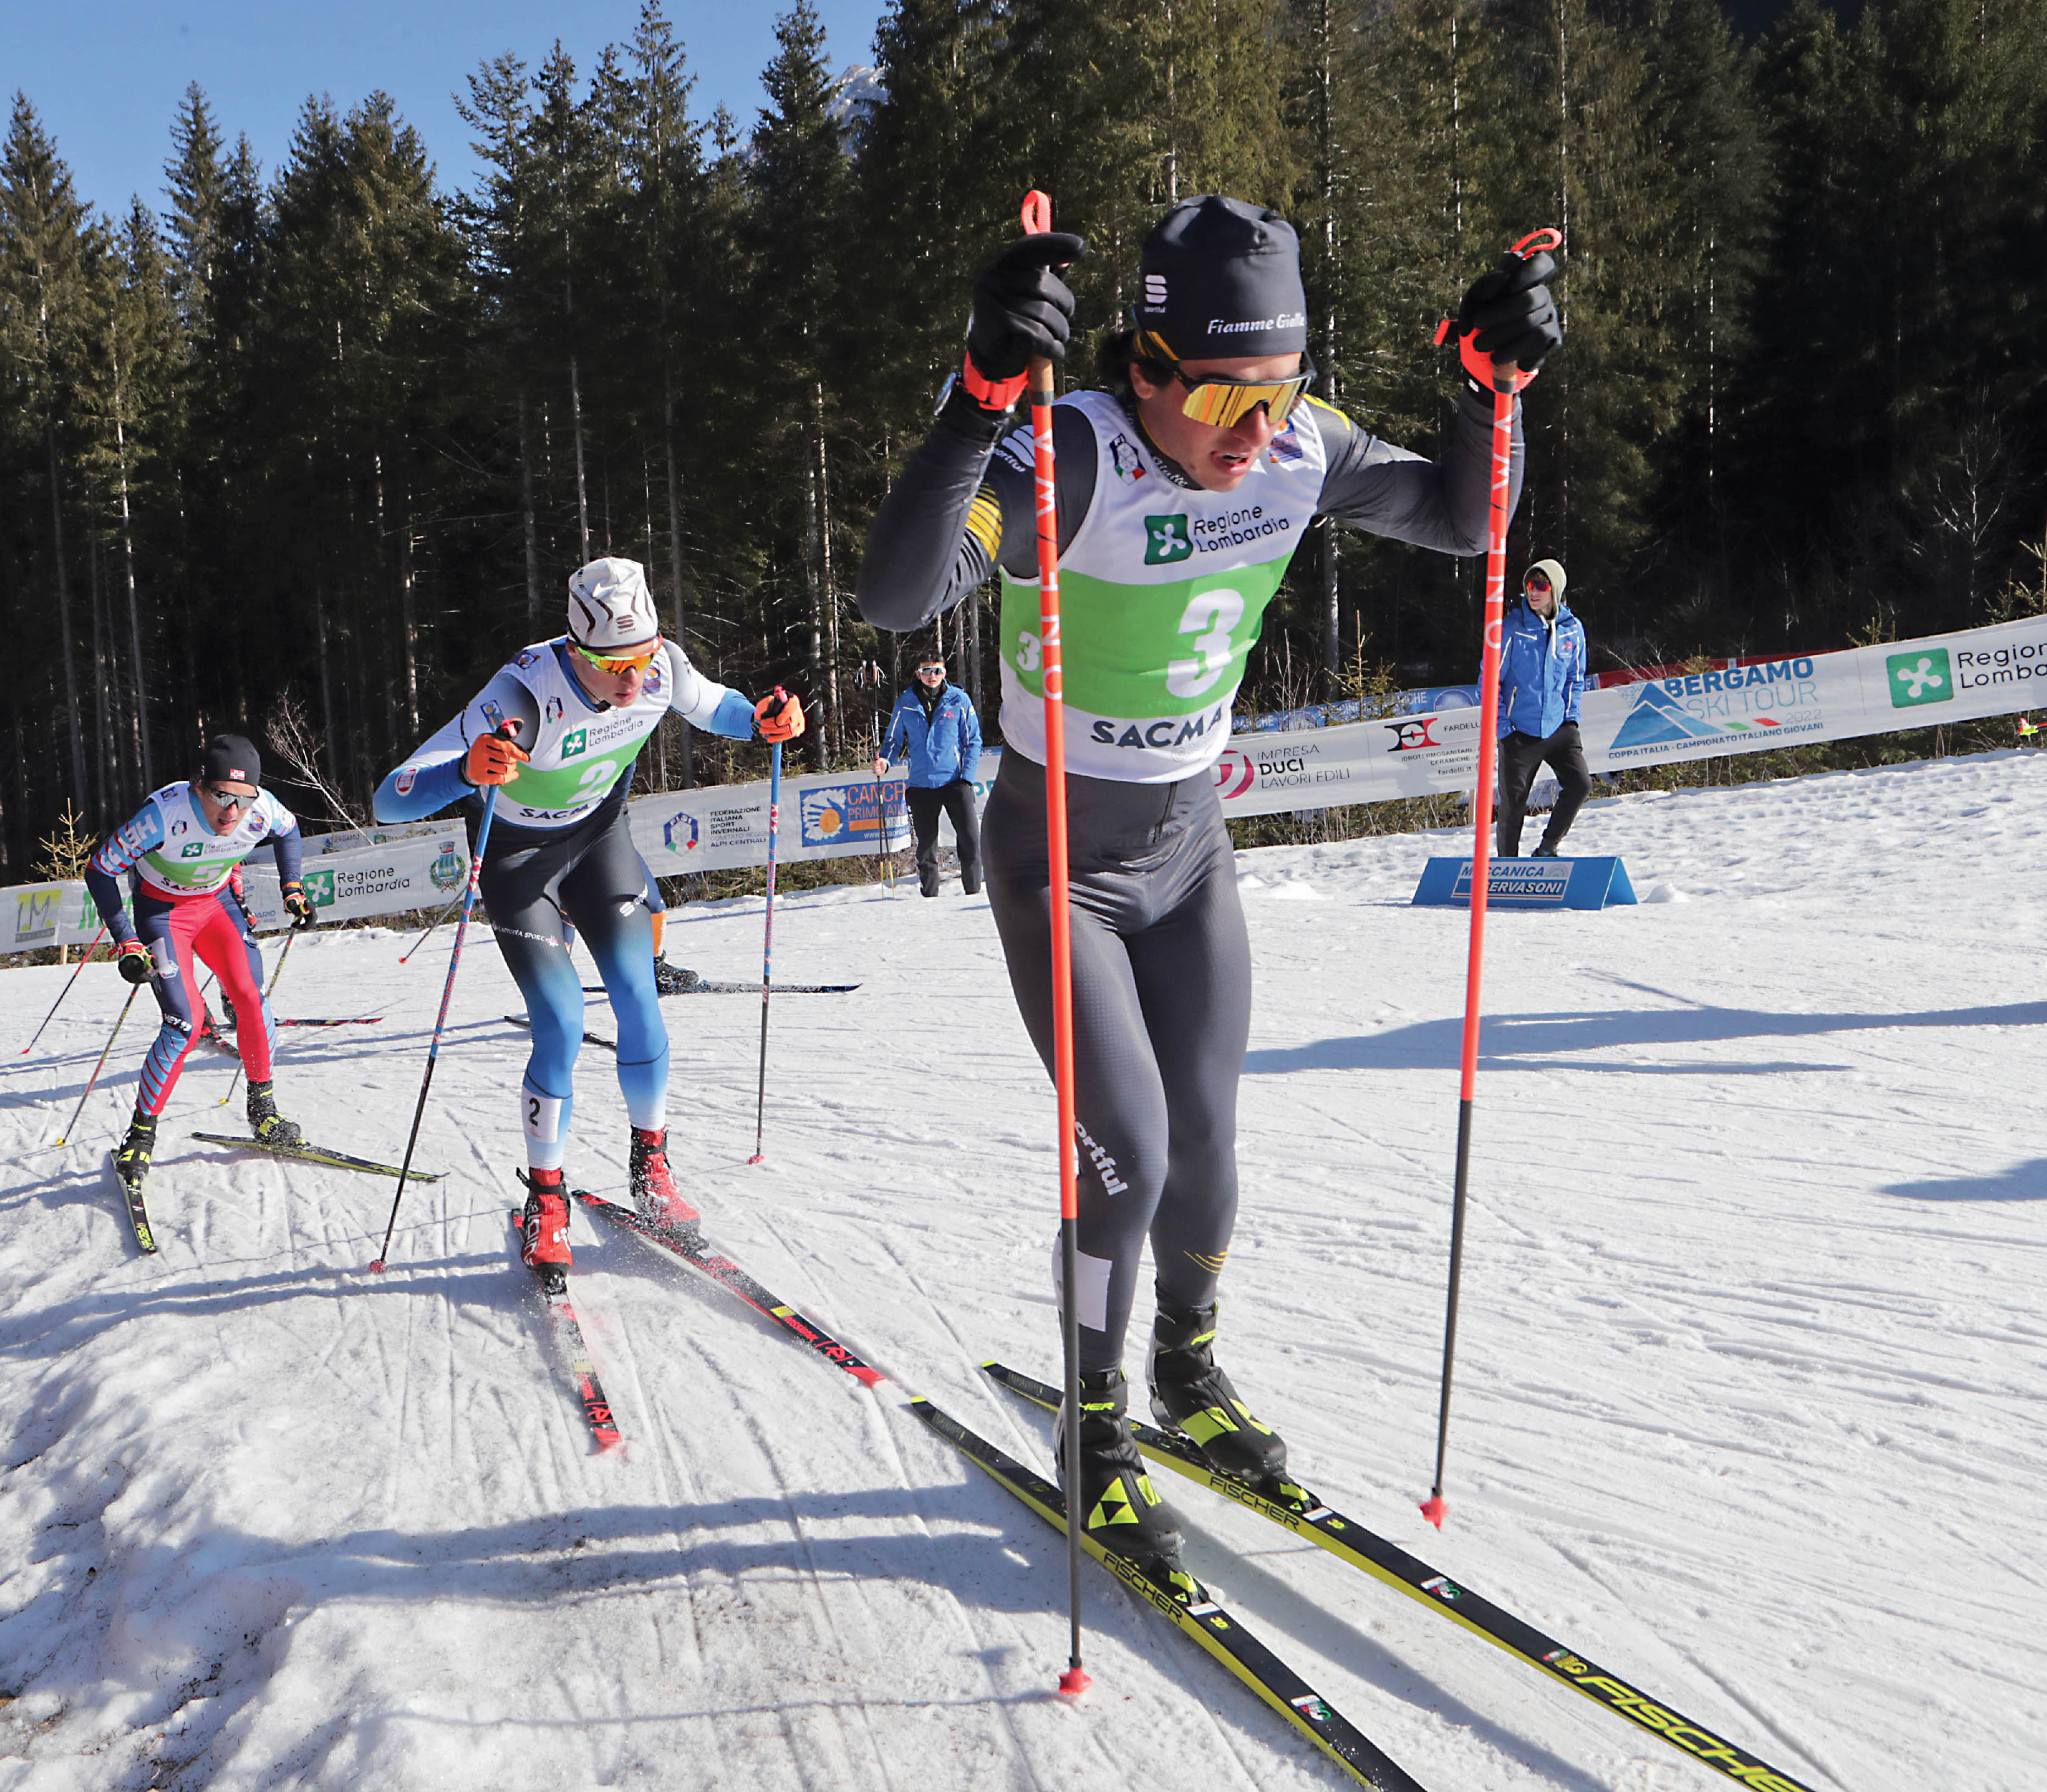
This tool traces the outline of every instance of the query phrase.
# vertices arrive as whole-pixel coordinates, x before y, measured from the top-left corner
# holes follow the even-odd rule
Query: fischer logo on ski
[[[1523,1660],[1753,1792],[1812,1792],[1805,1783],[1781,1772],[1545,1635],[1531,1624],[1452,1580],[1366,1527],[1333,1513],[1305,1489],[1289,1485],[1289,1500],[1279,1500],[1211,1468],[1192,1441],[1133,1419],[1131,1433],[1143,1454],[1301,1536]],[[1058,1390],[998,1363],[987,1363],[983,1369],[1009,1391],[1046,1411],[1058,1410]]]
[[[1088,1554],[1166,1618],[1337,1764],[1356,1782],[1380,1792],[1423,1792],[1418,1782],[1370,1739],[1347,1720],[1248,1629],[1229,1616],[1200,1582],[1182,1571],[1174,1575],[1174,1586],[1164,1585],[1131,1559],[1109,1551],[1083,1528],[1079,1539]],[[1055,1530],[1065,1532],[1067,1511],[1062,1491],[921,1396],[914,1396],[910,1408],[915,1417]]]

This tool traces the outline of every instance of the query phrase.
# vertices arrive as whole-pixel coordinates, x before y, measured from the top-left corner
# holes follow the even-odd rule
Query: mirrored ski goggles
[[[1298,373],[1283,381],[1244,381],[1218,376],[1190,377],[1174,360],[1155,351],[1164,346],[1156,336],[1147,332],[1140,336],[1139,346],[1155,350],[1146,358],[1156,359],[1186,391],[1181,407],[1185,415],[1199,423],[1224,428],[1234,428],[1260,404],[1266,406],[1273,428],[1281,428],[1317,374],[1310,355],[1302,352]]]
[[[629,656],[601,656],[572,641],[571,644],[577,653],[600,671],[612,675],[622,675],[629,672],[644,671],[660,654],[664,645],[664,638],[657,637],[652,644],[642,651]]]
[[[1265,406],[1275,429],[1283,425],[1314,377],[1313,368],[1304,366],[1302,372],[1290,379],[1276,381],[1241,381],[1213,377],[1194,381],[1176,366],[1170,369],[1176,380],[1187,389],[1181,408],[1186,415],[1197,422],[1225,428],[1235,427],[1261,404]]]

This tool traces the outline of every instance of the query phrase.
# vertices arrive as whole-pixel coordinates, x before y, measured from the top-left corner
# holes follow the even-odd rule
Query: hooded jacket
[[[919,788],[938,788],[958,780],[974,782],[982,743],[977,714],[965,691],[947,681],[928,715],[917,690],[907,688],[899,695],[892,715],[881,757],[892,761],[907,750],[909,784]]]
[[[1550,572],[1557,598],[1554,614],[1547,619],[1535,613],[1523,598],[1508,615],[1503,629],[1499,679],[1499,735],[1514,732],[1546,739],[1566,722],[1577,722],[1586,678],[1587,651],[1584,628],[1562,598],[1561,569],[1551,562],[1537,563]]]

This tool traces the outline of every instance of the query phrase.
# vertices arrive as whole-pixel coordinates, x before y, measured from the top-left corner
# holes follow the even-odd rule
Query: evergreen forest
[[[0,727],[0,882],[25,881],[65,805],[94,833],[122,820],[222,728],[296,746],[329,794],[272,780],[315,830],[364,806],[379,778],[521,644],[558,632],[566,575],[606,552],[644,561],[669,625],[710,674],[753,695],[782,683],[811,708],[807,764],[859,762],[916,650],[864,626],[849,597],[869,520],[958,361],[973,270],[1016,230],[1020,195],[1040,186],[1090,250],[1069,276],[1082,304],[1072,380],[1126,304],[1144,230],[1174,199],[1213,190],[1273,205],[1302,232],[1321,391],[1387,439],[1433,454],[1457,387],[1433,327],[1509,242],[1558,225],[1565,343],[1527,395],[1529,478],[1511,553],[1562,559],[1599,668],[1924,634],[2041,609],[2047,527],[2047,22],[2040,0],[1875,0],[1850,14],[1797,0],[1751,39],[1716,0],[897,0],[871,46],[829,46],[807,0],[781,15],[757,117],[700,113],[679,32],[654,0],[593,67],[503,55],[477,67],[459,99],[485,176],[451,192],[429,145],[383,95],[308,98],[282,165],[265,169],[196,87],[166,125],[164,188],[121,203],[79,192],[30,94],[14,96],[0,171],[0,613],[14,659]],[[1239,706],[1271,709],[1380,682],[1459,683],[1475,675],[1482,567],[1321,528],[1301,549]],[[641,763],[653,788],[762,773],[764,759],[668,723]],[[942,622],[943,645],[1000,737],[988,593]]]

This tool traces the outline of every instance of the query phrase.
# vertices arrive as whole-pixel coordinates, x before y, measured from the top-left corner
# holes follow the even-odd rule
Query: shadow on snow
[[[1612,1073],[1726,1074],[1845,1068],[1809,1062],[1706,1060],[1663,1064],[1571,1060],[1559,1055],[1637,1048],[1673,1049],[1748,1039],[1797,1039],[1902,1028],[2034,1025],[2047,1024],[2047,1003],[2033,1002],[1906,1013],[1794,1013],[1701,1005],[1673,1009],[1566,1012],[1492,1016],[1481,1020],[1480,1055],[1494,1069],[1577,1069]],[[1245,1055],[1246,1074],[1274,1074],[1314,1070],[1450,1070],[1461,1062],[1462,1018],[1445,1017],[1367,1035],[1329,1039],[1290,1047],[1253,1050]]]

